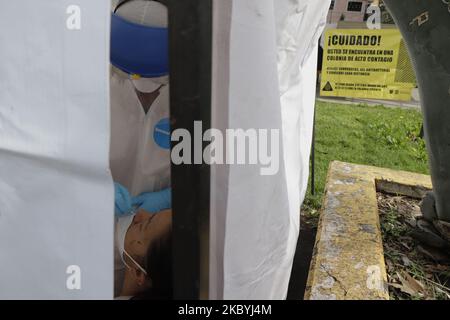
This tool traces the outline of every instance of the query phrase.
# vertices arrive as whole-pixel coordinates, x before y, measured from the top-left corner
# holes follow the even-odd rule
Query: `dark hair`
[[[172,261],[172,228],[170,227],[160,238],[152,242],[147,250],[147,253],[144,264],[145,269],[152,281],[152,285],[151,288],[134,297],[133,300],[168,300],[173,299]]]

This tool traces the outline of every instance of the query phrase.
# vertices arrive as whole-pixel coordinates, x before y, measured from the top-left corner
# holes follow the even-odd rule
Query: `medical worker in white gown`
[[[167,21],[167,8],[157,1],[139,0],[119,1],[112,14],[111,27],[111,135],[110,166],[116,189],[115,203],[116,219],[115,282],[116,290],[122,281],[121,276],[126,266],[122,252],[124,234],[133,221],[132,216],[141,209],[154,214],[171,207],[170,182],[170,136],[169,109]]]

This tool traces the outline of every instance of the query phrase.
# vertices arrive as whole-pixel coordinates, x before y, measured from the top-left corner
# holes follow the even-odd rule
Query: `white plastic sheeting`
[[[213,166],[212,170],[210,296],[215,299],[285,299],[299,231],[299,219],[300,209],[307,187],[315,98],[317,46],[329,6],[329,1],[302,0],[214,0],[213,105],[213,127],[220,129],[278,129],[282,133],[280,170],[276,175],[262,176],[258,165],[235,166]]]
[[[0,14],[0,298],[47,298],[66,299],[113,298],[113,186],[108,168],[109,144],[109,24],[110,0],[77,0],[75,9],[81,9],[80,29],[68,30],[67,21],[73,11],[74,0],[43,1],[23,0],[19,4],[14,1],[2,3]],[[211,240],[210,298],[241,299],[285,299],[299,228],[299,209],[306,189],[315,92],[315,49],[330,1],[312,0],[214,0],[213,128],[280,129],[280,169],[276,175],[262,177],[259,166],[216,166],[212,167]],[[74,289],[67,271],[71,265],[81,269],[81,287]]]
[[[113,297],[113,188],[109,172],[109,26],[110,0],[44,1],[24,0],[20,1],[3,1],[0,13],[0,299],[108,299]]]

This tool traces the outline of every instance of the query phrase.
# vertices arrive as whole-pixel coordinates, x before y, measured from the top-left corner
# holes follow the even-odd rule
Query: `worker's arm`
[[[171,208],[171,190],[172,189],[168,188],[161,191],[156,192],[144,193],[132,199],[132,206],[138,209],[143,209],[149,212],[156,213]]]
[[[118,183],[114,183],[115,191],[115,215],[117,216],[121,216],[126,215],[132,212],[133,209],[132,204],[132,200],[128,190],[125,187]]]

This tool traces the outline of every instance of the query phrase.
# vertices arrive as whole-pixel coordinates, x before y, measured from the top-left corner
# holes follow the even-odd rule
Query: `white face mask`
[[[135,79],[131,78],[132,83],[136,90],[145,93],[150,93],[155,91],[161,87],[161,86],[168,85],[169,81],[169,76],[161,76],[163,77],[153,78],[143,78]]]
[[[125,254],[136,266],[142,272],[147,275],[146,270],[136,261],[131,256],[125,249],[125,239],[127,232],[133,221],[135,214],[131,214],[126,216],[118,218],[117,225],[117,237],[116,239],[119,253],[123,263],[126,267],[131,268],[124,259]]]
[[[127,232],[133,221],[135,214],[132,214],[118,218],[117,223],[117,231],[116,238],[118,250],[121,258],[124,264],[126,264],[123,257],[124,257],[125,247],[125,239]]]

